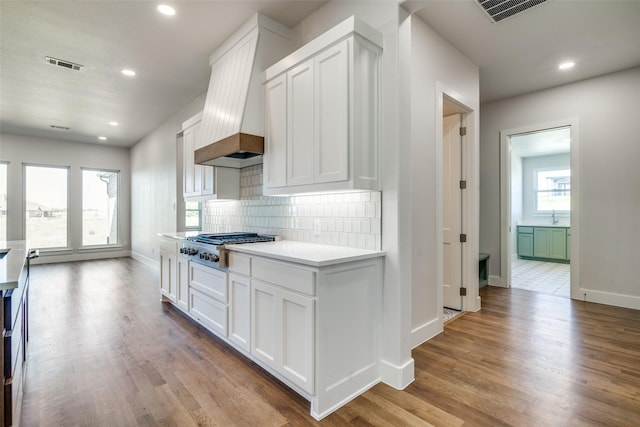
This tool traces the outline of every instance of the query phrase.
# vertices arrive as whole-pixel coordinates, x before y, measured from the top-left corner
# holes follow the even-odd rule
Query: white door
[[[460,241],[461,227],[461,192],[460,188],[461,172],[461,138],[460,134],[461,118],[459,114],[455,114],[443,118],[443,237],[443,306],[458,310],[462,310],[462,299],[460,292],[462,278],[461,273],[461,245]]]

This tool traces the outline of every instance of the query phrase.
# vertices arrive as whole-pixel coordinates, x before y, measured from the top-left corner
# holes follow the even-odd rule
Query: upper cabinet
[[[240,184],[239,169],[235,169],[194,164],[194,155],[199,139],[199,135],[202,113],[199,113],[183,123],[182,137],[183,145],[183,196],[185,200],[194,201],[201,201],[219,199],[239,199],[239,188]]]
[[[380,117],[380,64],[382,37],[377,31],[355,18],[351,17],[266,70],[265,93],[265,118],[264,195],[271,195],[326,191],[363,190],[380,190]]]

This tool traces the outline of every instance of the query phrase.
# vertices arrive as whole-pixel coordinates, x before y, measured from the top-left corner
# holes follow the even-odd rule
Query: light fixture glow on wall
[[[168,16],[172,16],[175,15],[176,12],[174,8],[170,6],[162,4],[157,7],[158,11],[163,14]]]
[[[563,70],[567,70],[572,68],[575,66],[575,62],[571,61],[561,63],[558,67],[558,69]]]
[[[119,125],[119,123],[115,121],[111,121],[108,123],[110,126],[114,126],[114,127]]]
[[[136,75],[136,72],[132,70],[128,69],[124,69],[121,71],[124,75],[132,77]]]
[[[104,141],[108,140],[107,139],[107,137],[103,136],[99,136],[98,139]]]

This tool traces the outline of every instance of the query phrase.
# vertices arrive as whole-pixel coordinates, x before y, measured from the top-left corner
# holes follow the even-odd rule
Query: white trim
[[[579,196],[580,192],[580,182],[579,117],[572,117],[556,121],[530,125],[518,128],[504,130],[500,132],[500,231],[501,238],[500,251],[500,287],[510,287],[511,279],[511,235],[509,230],[512,226],[511,221],[511,188],[510,184],[511,166],[511,156],[510,137],[514,135],[570,126],[571,141],[570,146],[571,188],[571,206],[570,221],[571,227],[570,278],[571,294],[572,298],[581,299],[575,295],[580,295],[578,288],[579,284],[579,270],[580,260],[579,256],[580,202]]]
[[[95,253],[86,253],[82,254],[78,253],[65,255],[58,254],[52,255],[43,255],[43,251],[40,251],[40,256],[31,261],[32,265],[77,261],[86,261],[91,260],[115,258],[130,257],[131,255],[130,251],[115,251]]]
[[[575,293],[572,288],[572,297],[574,299],[595,303],[603,304],[640,310],[640,297],[636,296],[620,294],[611,292],[606,292],[581,288],[579,288]]]
[[[412,357],[402,365],[395,365],[385,360],[381,360],[380,366],[381,372],[381,377],[384,383],[398,390],[401,390],[405,388],[414,381],[414,359]]]
[[[498,276],[489,276],[488,279],[488,285],[492,286],[503,287],[508,287],[503,284],[502,277]]]
[[[441,309],[438,316],[439,317],[414,328],[411,332],[411,348],[413,349],[417,347],[427,341],[439,334],[443,332],[443,313]]]
[[[159,269],[160,265],[158,260],[155,260],[147,257],[139,253],[131,251],[130,255],[133,259],[142,263],[150,267],[157,269]]]

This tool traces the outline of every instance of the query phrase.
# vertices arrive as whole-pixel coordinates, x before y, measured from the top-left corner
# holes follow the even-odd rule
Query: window
[[[82,246],[117,245],[119,241],[118,230],[118,203],[119,171],[114,171],[82,169]]]
[[[68,223],[67,219],[68,209],[68,168],[62,167],[25,165],[24,169],[25,175],[25,229],[26,237],[32,248],[66,248],[68,244]]]
[[[4,241],[7,240],[7,163],[0,163],[0,241]]]
[[[536,210],[539,212],[554,211],[570,211],[570,201],[571,173],[570,169],[556,169],[552,170],[535,170],[536,184]]]
[[[185,230],[201,230],[202,216],[201,203],[197,202],[185,202]]]

